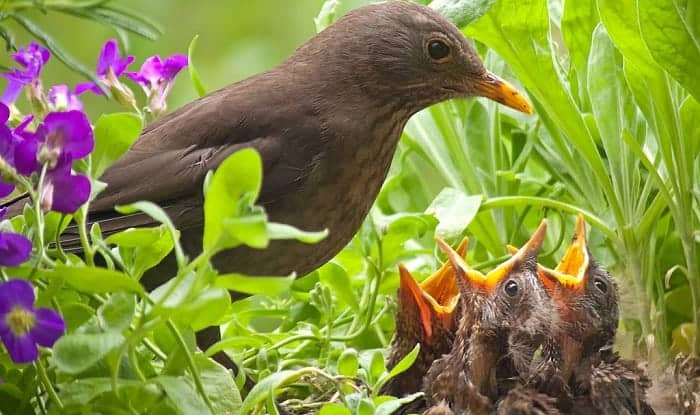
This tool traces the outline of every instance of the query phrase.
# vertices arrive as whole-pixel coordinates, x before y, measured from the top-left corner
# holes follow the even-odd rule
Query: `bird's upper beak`
[[[529,114],[534,112],[532,106],[526,98],[512,85],[494,74],[487,71],[482,77],[471,80],[473,85],[476,90],[478,96],[485,97],[522,112]]]
[[[514,267],[521,262],[534,258],[535,261],[545,237],[546,233],[546,222],[545,219],[527,243],[508,260],[490,272],[485,275],[469,266],[462,257],[455,252],[451,247],[439,238],[436,238],[439,246],[448,257],[450,262],[454,268],[458,278],[462,278],[465,283],[473,287],[477,287],[489,294],[493,293],[496,287],[503,279],[507,277]]]
[[[577,291],[583,289],[585,285],[587,272],[589,261],[585,223],[582,215],[578,215],[577,220],[575,234],[563,257],[555,269],[551,269],[538,264],[538,276],[540,280],[549,291],[558,286],[560,286],[567,290],[572,290]],[[516,248],[508,246],[509,251],[513,253]]]

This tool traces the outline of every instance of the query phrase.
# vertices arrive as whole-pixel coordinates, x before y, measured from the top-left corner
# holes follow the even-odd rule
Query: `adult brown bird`
[[[571,243],[555,270],[539,266],[538,273],[555,303],[561,321],[552,327],[549,338],[543,346],[542,360],[535,368],[532,382],[539,390],[559,399],[557,405],[562,411],[584,414],[654,414],[653,410],[645,401],[646,390],[650,384],[649,379],[633,362],[620,359],[611,349],[618,323],[618,310],[616,286],[610,275],[590,254],[587,243],[584,216],[578,215],[575,234]]]
[[[437,360],[427,373],[424,384],[427,400],[432,405],[440,405],[443,401],[456,413],[487,414],[492,411],[497,400],[509,386],[509,380],[520,376],[520,371],[528,369],[535,345],[543,339],[552,314],[538,311],[544,307],[549,308],[550,302],[537,278],[537,256],[545,236],[547,221],[543,221],[531,238],[514,256],[486,275],[472,269],[447,244],[441,244],[455,270],[460,293],[460,306],[462,314],[450,353]]]
[[[294,241],[275,241],[265,250],[239,248],[222,252],[213,258],[214,267],[222,273],[239,272],[255,275],[307,274],[331,258],[350,241],[371,207],[386,176],[402,130],[410,117],[420,110],[447,99],[483,96],[530,114],[533,108],[513,87],[485,69],[476,52],[457,27],[430,8],[408,2],[394,1],[362,7],[348,14],[304,44],[276,68],[213,92],[175,111],[147,127],[133,147],[100,178],[109,186],[90,206],[91,220],[99,221],[104,235],[128,228],[155,225],[146,215],[119,216],[112,207],[145,199],[163,206],[181,232],[182,247],[191,257],[200,252],[203,227],[202,186],[205,175],[236,150],[254,148],[262,155],[264,176],[258,203],[265,207],[270,220],[309,230],[329,229],[330,235],[316,246]],[[172,255],[142,280],[149,289],[175,276],[175,262]],[[65,248],[80,247],[75,235],[66,234]],[[17,202],[11,211],[21,213],[23,202]]]
[[[448,261],[441,266],[437,271],[419,284],[403,265],[399,265],[400,281],[395,333],[387,360],[387,368],[390,370],[414,348],[416,344],[420,344],[420,351],[413,365],[407,370],[387,382],[382,389],[381,393],[400,397],[421,391],[422,380],[433,361],[450,351],[456,328],[455,310],[459,297],[454,271]],[[456,250],[457,254],[464,258],[468,244],[466,237]]]

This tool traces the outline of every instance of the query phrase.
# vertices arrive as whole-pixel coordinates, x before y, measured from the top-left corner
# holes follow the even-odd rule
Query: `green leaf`
[[[343,351],[338,359],[337,365],[339,374],[344,376],[353,377],[357,376],[358,371],[359,367],[359,362],[357,352],[355,349],[350,348]]]
[[[120,346],[125,340],[124,336],[120,333],[115,331],[107,331],[109,332],[90,334],[71,334],[61,337],[55,344],[53,348],[53,359],[59,370],[73,375],[78,374],[91,367],[98,362],[110,352]]]
[[[689,92],[696,100],[700,100],[700,78],[697,74],[697,70],[700,66],[700,41],[690,29],[684,15],[683,9],[677,0],[638,0],[637,5],[639,16],[639,27],[644,41],[655,60],[661,66]]]
[[[100,116],[95,126],[94,132],[95,138],[95,147],[92,154],[92,169],[90,173],[92,178],[99,178],[105,170],[124,154],[128,151],[131,146],[139,137],[143,126],[141,118],[135,114],[131,113],[115,113]]]
[[[251,295],[262,294],[272,297],[280,296],[279,295],[289,291],[296,278],[296,274],[292,274],[286,277],[260,276],[248,276],[240,274],[232,273],[218,276],[215,281],[215,286],[225,288],[229,290]]]
[[[659,68],[646,46],[641,36],[637,11],[637,0],[598,0],[597,5],[600,16],[610,37],[624,57],[640,69],[646,72],[657,72]]]
[[[389,415],[393,414],[402,406],[406,404],[414,401],[425,394],[422,392],[418,392],[403,397],[399,399],[393,399],[382,403],[376,407],[374,414],[377,415]]]
[[[444,16],[458,27],[463,28],[483,16],[492,7],[496,0],[434,0],[428,5]]]
[[[374,391],[378,392],[384,384],[393,378],[404,372],[410,368],[413,364],[417,358],[420,351],[420,343],[417,343],[412,350],[397,363],[390,371],[379,378],[373,389]]]
[[[95,313],[94,309],[86,304],[78,302],[73,302],[65,304],[61,304],[61,314],[66,323],[68,332],[74,331],[80,326],[91,319]]]
[[[215,414],[232,414],[239,413],[242,405],[241,396],[230,371],[213,361],[199,354],[195,355],[195,363],[199,369],[202,382],[205,391],[209,397]]]
[[[189,379],[182,377],[178,377],[161,376],[152,380],[162,386],[168,396],[174,403],[179,413],[184,415],[191,414],[211,414],[211,412],[203,400],[197,393],[193,385]]]
[[[98,308],[97,313],[100,322],[103,327],[110,330],[121,331],[125,330],[130,324],[133,318],[135,311],[136,303],[134,295],[125,293],[114,293],[103,305]]]
[[[267,224],[267,232],[269,239],[273,240],[282,239],[294,239],[309,244],[313,244],[322,240],[328,236],[329,232],[327,229],[316,232],[310,232],[304,231],[290,225],[271,222]]]
[[[179,243],[179,238],[180,232],[175,227],[168,215],[162,208],[151,202],[145,201],[141,201],[126,205],[115,206],[115,210],[124,214],[132,214],[140,211],[146,214],[158,222],[164,225],[168,229],[175,251],[178,264],[184,264],[184,253]]]
[[[434,215],[439,222],[436,228],[436,234],[444,239],[452,240],[460,236],[475,217],[479,210],[483,197],[480,195],[468,196],[462,191],[452,188],[447,187],[441,191],[428,208],[425,213]]]
[[[195,35],[191,41],[188,48],[188,70],[192,85],[196,92],[201,97],[207,94],[207,91],[202,82],[201,78],[197,69],[194,63],[193,57],[198,41],[199,35]]]
[[[328,262],[321,267],[318,271],[319,279],[324,285],[329,287],[336,298],[340,300],[345,304],[349,305],[353,311],[358,312],[360,311],[359,301],[357,297],[357,294],[353,288],[351,280],[346,270],[341,266],[334,262]]]
[[[346,407],[342,405],[333,403],[330,403],[323,405],[317,415],[352,415],[352,412]]]
[[[274,373],[258,382],[250,391],[246,397],[242,405],[241,414],[246,414],[248,413],[259,404],[267,399],[270,394],[274,394],[275,390],[285,385],[294,380],[298,377],[298,371],[292,370],[286,370]]]
[[[323,4],[319,13],[314,19],[317,34],[319,32],[320,32],[329,26],[335,21],[337,9],[340,3],[340,0],[326,0]]]
[[[232,248],[238,245],[242,242],[228,233],[230,227],[235,227],[236,223],[232,221],[243,216],[244,210],[249,207],[258,196],[262,182],[262,161],[259,154],[253,149],[243,149],[229,156],[218,168],[211,179],[211,183],[205,197],[204,208],[205,219],[203,245],[205,250]],[[254,222],[257,227],[260,222]]]
[[[174,246],[173,241],[165,225],[152,228],[132,228],[109,236],[105,241],[107,244],[117,244],[120,248],[120,255],[129,268],[130,274],[138,278],[147,270],[160,263],[172,250]]]
[[[137,281],[125,274],[120,272],[103,268],[91,267],[68,266],[58,264],[54,270],[42,272],[42,276],[51,279],[61,279],[77,290],[87,293],[106,293],[124,291],[140,294],[144,294],[144,289]]]

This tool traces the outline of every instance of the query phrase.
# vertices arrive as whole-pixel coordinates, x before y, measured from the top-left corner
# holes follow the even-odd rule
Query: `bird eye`
[[[518,285],[515,281],[511,280],[506,283],[505,287],[505,291],[508,296],[513,297],[517,295],[519,289]]]
[[[450,52],[450,47],[446,43],[441,40],[431,40],[428,44],[428,52],[431,58],[437,61],[444,59],[449,56]]]
[[[607,292],[607,285],[602,279],[598,278],[597,277],[594,281],[594,285],[600,292],[605,293]]]

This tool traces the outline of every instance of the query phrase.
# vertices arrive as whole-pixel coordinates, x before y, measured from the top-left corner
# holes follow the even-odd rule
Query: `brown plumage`
[[[236,150],[254,147],[262,156],[264,177],[258,203],[266,208],[270,220],[309,230],[329,229],[331,235],[319,244],[309,245],[294,241],[274,241],[267,250],[238,248],[220,253],[212,261],[218,272],[239,272],[255,275],[307,274],[334,256],[352,238],[370,209],[387,174],[398,140],[408,119],[419,110],[448,99],[485,96],[522,111],[532,112],[531,106],[516,90],[486,70],[474,49],[455,26],[432,9],[409,2],[393,1],[361,7],[345,16],[298,48],[290,57],[274,69],[216,91],[174,111],[146,128],[129,152],[100,177],[108,186],[90,205],[90,220],[99,222],[104,236],[129,228],[156,225],[146,214],[117,215],[112,206],[146,199],[163,206],[181,233],[181,242],[189,257],[200,253],[203,225],[202,186],[205,175]],[[176,265],[172,254],[141,280],[150,290],[175,276]],[[80,242],[74,227],[65,232],[61,241],[68,252],[80,252]],[[24,199],[10,205],[10,214],[21,214]]]
[[[428,402],[433,406],[444,401],[455,413],[488,414],[493,410],[493,404],[529,366],[534,349],[544,337],[552,313],[540,311],[551,307],[549,300],[536,276],[538,254],[545,235],[546,223],[544,220],[528,243],[510,259],[485,276],[469,267],[448,245],[441,244],[455,270],[460,293],[459,305],[462,314],[451,352],[436,361],[426,375],[424,386]]]
[[[561,322],[551,327],[550,337],[544,344],[541,361],[534,369],[530,385],[558,399],[558,407],[565,412],[601,414],[650,414],[654,412],[645,402],[646,390],[650,383],[644,372],[632,362],[621,360],[611,350],[618,323],[618,310],[616,286],[607,271],[591,257],[587,244],[584,217],[578,216],[575,236],[555,271],[539,266],[538,273],[557,307]]]
[[[453,268],[446,262],[439,270],[419,284],[415,280],[405,267],[399,264],[400,280],[396,321],[396,329],[387,361],[387,368],[391,369],[413,349],[416,344],[420,344],[420,350],[415,362],[409,369],[390,380],[381,390],[381,394],[401,396],[419,392],[422,386],[422,380],[433,361],[450,351],[456,328],[455,319],[455,307],[459,297]],[[463,257],[466,253],[468,241],[465,237],[456,252]]]

